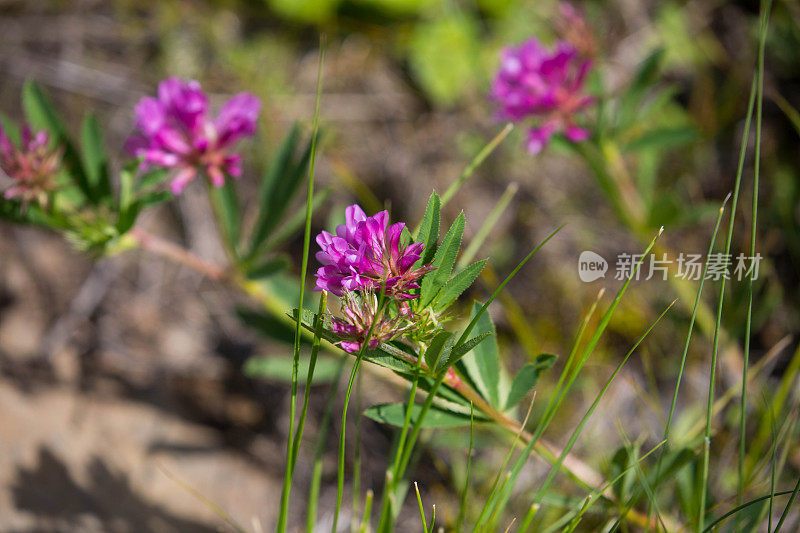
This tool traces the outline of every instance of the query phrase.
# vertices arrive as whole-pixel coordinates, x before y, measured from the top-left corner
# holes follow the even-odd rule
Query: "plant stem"
[[[451,184],[445,192],[441,196],[441,205],[443,208],[458,191],[461,187],[472,175],[477,168],[494,150],[505,138],[511,132],[514,127],[513,123],[509,123],[482,149],[464,170],[457,180]]]
[[[318,68],[317,86],[310,152],[309,172],[307,194],[303,252],[301,265],[298,309],[295,327],[294,350],[290,404],[289,423],[289,430],[287,442],[287,454],[288,464],[285,472],[279,517],[276,530],[281,533],[286,530],[289,502],[293,479],[295,453],[299,446],[299,442],[295,443],[293,434],[296,410],[299,362],[302,333],[302,319],[306,276],[307,272],[311,238],[311,220],[313,209],[313,197],[317,142],[319,125],[322,79],[322,68],[324,60],[325,46],[324,34],[320,39],[320,48]],[[301,438],[303,430],[302,425],[298,425],[297,432],[297,437]],[[319,340],[315,340],[317,352],[319,348]],[[309,381],[311,376],[311,366],[309,372]],[[319,336],[315,332],[315,339]],[[305,415],[302,420],[304,424]]]
[[[660,478],[664,454],[667,452],[673,419],[677,404],[678,395],[684,372],[698,309],[701,301],[705,278],[707,274],[709,266],[709,261],[706,261],[697,292],[680,364],[676,383],[671,402],[663,438],[665,442],[665,446],[659,454],[656,470],[654,493],[654,497],[657,497],[658,484]],[[726,204],[730,197],[730,193],[725,199],[720,209],[712,235],[708,249],[707,258],[712,252],[714,247]]]
[[[755,145],[754,164],[754,177],[752,207],[750,251],[750,260],[754,261],[756,246],[757,212],[758,206],[760,167],[762,111],[763,103],[763,85],[765,45],[771,0],[767,0],[766,4],[762,6],[757,71],[756,79],[758,96],[756,107]],[[752,317],[753,293],[753,275],[750,274],[747,281],[747,312],[745,326],[744,351],[742,386],[740,405],[740,432],[738,472],[738,484],[737,503],[741,504],[743,499],[745,480],[744,472],[746,453],[746,423],[747,389]],[[739,524],[737,516],[737,530]]]
[[[213,280],[220,282],[231,282],[233,278],[230,271],[218,265],[205,260],[182,247],[145,231],[135,226],[128,233],[142,249],[168,259],[196,271]]]
[[[370,341],[375,327],[384,311],[386,303],[385,292],[385,284],[381,290],[379,302],[375,315],[359,350],[349,378],[344,400],[344,404],[342,412],[339,443],[337,481],[337,495],[332,528],[332,533],[337,533],[339,515],[341,507],[344,485],[344,469],[346,430],[347,414],[354,381],[367,347]]]
[[[393,498],[398,480],[398,471],[401,459],[405,450],[407,436],[417,392],[420,372],[423,364],[423,358],[426,348],[424,344],[420,343],[418,354],[414,370],[414,374],[404,417],[404,424],[399,435],[398,442],[393,462],[387,473],[382,496],[381,513],[379,519],[378,531],[384,531],[394,519],[394,511],[392,507]]]

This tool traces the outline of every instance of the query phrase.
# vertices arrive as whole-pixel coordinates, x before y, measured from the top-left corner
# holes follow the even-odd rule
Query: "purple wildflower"
[[[401,236],[405,227],[404,223],[389,224],[389,215],[387,211],[380,212],[373,216],[367,217],[361,208],[355,204],[346,208],[346,223],[337,227],[335,236],[323,230],[316,239],[322,250],[315,255],[323,266],[317,272],[317,285],[315,290],[327,290],[340,297],[346,292],[369,289],[379,291],[385,286],[386,295],[402,300],[414,298],[410,291],[419,288],[418,280],[431,268],[427,266],[413,268],[423,253],[423,243],[415,243],[402,247]]]
[[[42,205],[47,205],[47,193],[53,190],[60,163],[61,149],[49,147],[49,134],[44,130],[33,133],[27,125],[21,132],[20,146],[15,145],[0,125],[0,170],[13,180],[14,184],[4,192],[3,197],[7,199],[19,198],[24,205],[31,201],[36,200]]]
[[[563,133],[571,142],[579,142],[587,139],[591,132],[574,124],[574,115],[594,102],[591,96],[584,94],[584,85],[592,62],[581,58],[574,46],[567,42],[560,41],[552,51],[545,47],[534,37],[517,46],[503,50],[501,67],[492,84],[491,97],[500,107],[499,116],[503,119],[519,122],[530,117],[541,117],[543,122],[529,130],[527,147],[530,153],[535,155],[546,146],[554,134]]]
[[[368,344],[369,348],[376,348],[380,343],[389,341],[406,331],[408,325],[404,323],[408,317],[401,315],[390,318],[385,311],[378,312],[378,299],[373,290],[368,290],[361,294],[346,290],[343,294],[341,311],[345,318],[332,317],[332,331],[342,339],[338,344],[346,351],[350,353],[355,353],[359,351],[372,326],[372,331]]]
[[[199,170],[203,170],[214,186],[219,187],[224,184],[225,174],[240,178],[242,171],[240,154],[230,152],[230,148],[239,138],[254,135],[261,103],[253,94],[241,93],[231,98],[223,105],[215,119],[209,117],[208,98],[196,80],[184,81],[174,77],[162,81],[159,85],[157,98],[151,97],[142,98],[135,108],[137,133],[130,138],[127,144],[127,150],[138,157],[143,157],[145,164],[177,169],[170,188],[174,194],[179,194],[187,184],[195,178]]]

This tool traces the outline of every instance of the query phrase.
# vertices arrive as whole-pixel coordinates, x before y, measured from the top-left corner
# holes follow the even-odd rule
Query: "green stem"
[[[339,514],[340,514],[344,485],[344,474],[346,427],[348,409],[354,382],[366,349],[371,339],[375,327],[384,311],[386,302],[385,295],[385,284],[381,291],[380,298],[377,310],[359,350],[354,364],[350,374],[344,400],[341,420],[339,444],[337,479],[337,494],[336,503],[332,528],[332,533],[337,533]]]
[[[456,531],[461,531],[466,515],[466,506],[468,497],[470,477],[471,472],[472,456],[474,437],[474,404],[470,401],[470,436],[466,470],[465,481],[461,496],[460,506],[457,521]]]
[[[765,45],[771,0],[767,0],[763,8],[760,31],[757,73],[757,87],[758,97],[756,111],[754,178],[752,205],[750,256],[751,262],[755,256],[756,244],[757,214],[759,190],[762,112]],[[744,495],[745,477],[744,473],[746,454],[746,423],[747,389],[751,333],[753,294],[753,276],[749,275],[747,282],[747,311],[745,327],[742,388],[740,404],[738,482],[737,502],[741,503]],[[751,110],[752,114],[752,96],[751,98]]]
[[[307,274],[311,235],[311,219],[313,211],[313,201],[314,181],[322,83],[322,68],[325,50],[325,40],[323,35],[320,41],[320,50],[318,66],[318,76],[310,154],[309,174],[307,194],[303,253],[301,266],[298,311],[295,327],[294,352],[290,403],[289,424],[289,436],[287,440],[287,457],[288,461],[281,498],[280,511],[276,529],[279,533],[285,532],[287,524],[288,510],[294,470],[292,464],[295,449],[299,444],[294,442],[293,434],[295,423],[297,396],[299,358],[302,333],[302,321],[306,274]],[[302,427],[298,426],[298,435],[302,437]]]
[[[776,526],[774,533],[779,533],[785,521],[788,516],[789,511],[800,489],[800,478],[799,478],[784,509],[777,525]]]
[[[316,365],[320,348],[324,314],[327,308],[327,291],[323,291],[321,295],[317,315],[314,321],[314,333],[308,371],[304,393],[303,403],[295,434],[293,438],[293,446],[288,468],[291,470],[290,476],[293,474],[296,464],[299,451],[299,447],[302,440],[305,422],[307,414],[311,388]]]
[[[664,455],[669,445],[669,441],[672,423],[677,403],[678,395],[684,372],[689,348],[691,341],[697,313],[701,300],[705,280],[709,266],[709,261],[706,261],[695,300],[694,306],[682,355],[677,380],[673,394],[663,438],[666,444],[659,454],[659,458],[657,463],[654,492],[654,498],[657,497],[658,484],[660,479]],[[730,193],[725,199],[720,209],[712,235],[707,253],[707,257],[709,257],[714,248],[718,232],[727,202],[730,197]]]
[[[398,479],[397,473],[405,448],[408,431],[415,402],[423,356],[425,352],[425,346],[420,343],[417,359],[414,370],[414,374],[404,417],[404,423],[399,436],[394,458],[391,466],[387,473],[382,496],[381,513],[379,520],[379,524],[378,531],[385,531],[394,520],[394,511],[392,505]]]
[[[711,425],[720,328],[725,285],[724,276],[720,284],[719,296],[712,353],[711,370],[709,382],[703,457],[699,512],[697,531],[702,531],[704,527],[706,496],[709,465]],[[760,145],[761,111],[763,96],[763,60],[768,16],[771,0],[767,0],[762,5],[759,52],[758,79],[756,86],[756,131],[757,145]],[[729,257],[742,172],[738,172],[737,177],[725,251],[725,257]],[[754,240],[756,228],[754,211],[751,230]],[[743,401],[746,402],[746,377],[743,382]],[[743,419],[744,410],[740,415],[740,432]],[[749,361],[745,360],[744,368],[746,373]],[[740,476],[739,482],[743,489],[743,476]],[[739,438],[744,439],[743,433]],[[750,319],[748,322],[748,336]],[[743,466],[738,468],[742,472]],[[737,497],[741,499],[741,494]]]
[[[514,125],[509,123],[482,149],[464,170],[457,180],[451,184],[441,197],[441,205],[443,208],[458,191],[465,182],[469,179],[480,164],[485,160],[513,129]]]
[[[315,530],[322,474],[323,458],[327,436],[330,424],[332,409],[336,399],[339,385],[347,359],[343,357],[341,360],[326,400],[324,413],[319,428],[319,434],[317,438],[314,461],[311,480],[308,497],[308,503],[306,527],[306,533],[311,533]]]

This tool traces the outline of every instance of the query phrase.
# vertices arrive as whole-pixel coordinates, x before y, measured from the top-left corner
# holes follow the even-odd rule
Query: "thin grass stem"
[[[339,444],[337,478],[337,494],[332,527],[332,533],[337,533],[338,521],[341,508],[344,486],[345,448],[347,414],[353,387],[360,365],[367,347],[371,339],[375,327],[385,309],[386,299],[386,288],[384,283],[381,289],[379,301],[377,309],[366,335],[357,354],[356,359],[350,374],[345,394],[341,420]]]
[[[461,496],[458,518],[457,519],[456,531],[461,531],[466,517],[466,508],[469,490],[469,486],[472,462],[472,456],[474,440],[474,404],[470,401],[470,435],[466,469],[465,480]]]
[[[306,533],[313,533],[316,525],[317,513],[317,507],[319,500],[321,484],[323,460],[330,424],[332,409],[336,399],[341,379],[347,359],[342,358],[331,386],[326,401],[322,419],[321,418],[315,452],[308,498],[308,502],[306,528]]]
[[[757,71],[757,86],[758,95],[756,113],[754,172],[751,225],[750,258],[753,262],[756,252],[757,214],[758,205],[762,132],[764,60],[766,39],[771,1],[767,0],[762,6]],[[740,504],[744,496],[745,480],[746,434],[747,387],[748,379],[752,316],[753,294],[753,276],[749,274],[747,282],[747,312],[746,316],[743,358],[743,370],[739,425],[738,500]]]
[[[667,452],[673,419],[675,412],[680,387],[684,372],[698,309],[700,304],[705,280],[708,272],[709,264],[708,259],[704,266],[702,275],[695,300],[679,368],[677,379],[671,402],[664,433],[663,440],[667,443],[660,453],[657,464],[655,481],[656,485],[653,489],[655,498],[653,502],[657,502],[658,489],[658,485],[661,475],[664,454]],[[721,206],[719,211],[708,249],[707,258],[710,256],[714,248],[718,232],[725,209],[726,204],[731,196],[730,192],[726,197]]]
[[[441,206],[444,207],[452,198],[480,165],[506,137],[514,128],[514,124],[508,123],[475,157],[468,165],[456,181],[451,184],[448,188],[441,196]]]
[[[788,516],[790,509],[796,498],[800,489],[800,477],[798,480],[793,491],[792,490],[791,495],[782,513],[778,523],[776,526],[774,533],[779,533],[782,527]]]
[[[507,187],[503,194],[484,221],[469,244],[464,251],[458,262],[458,268],[463,269],[473,260],[480,248],[517,192],[519,187],[516,183],[511,183]]]
[[[295,423],[298,381],[298,372],[302,331],[302,319],[305,290],[305,285],[310,247],[311,231],[311,219],[313,211],[313,199],[317,144],[322,86],[322,69],[325,52],[325,38],[323,34],[320,39],[320,49],[318,63],[318,75],[310,152],[309,173],[306,204],[306,215],[304,231],[304,245],[301,265],[298,310],[295,328],[295,332],[289,422],[289,436],[287,440],[287,456],[288,460],[281,497],[280,511],[276,529],[279,533],[283,533],[286,529],[290,496],[292,486],[294,469],[292,463],[295,447],[293,434]],[[298,427],[298,434],[302,436],[302,428]]]

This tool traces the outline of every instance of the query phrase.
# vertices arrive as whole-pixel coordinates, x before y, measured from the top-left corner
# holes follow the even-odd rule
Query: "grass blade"
[[[494,150],[506,137],[514,128],[513,124],[509,123],[481,150],[469,164],[455,182],[451,184],[441,197],[441,207],[445,206],[449,201],[472,175],[477,168]]]
[[[325,39],[322,35],[320,42],[320,49],[318,67],[318,75],[311,145],[304,239],[304,244],[300,275],[300,285],[298,307],[295,330],[294,349],[294,362],[292,378],[289,425],[289,436],[287,444],[287,458],[291,461],[295,445],[292,433],[294,429],[298,378],[298,371],[302,329],[303,304],[310,246],[311,218],[313,208],[314,175],[316,159],[316,152],[322,88],[322,69],[325,52]],[[294,470],[287,465],[281,499],[281,505],[277,528],[278,532],[283,533],[286,529],[290,495]],[[315,332],[315,337],[318,343],[318,336]]]
[[[474,408],[472,402],[470,404],[470,436],[467,460],[465,481],[461,496],[458,518],[457,519],[456,531],[461,531],[466,515],[466,506],[468,497],[472,460],[472,456],[474,440]]]
[[[498,221],[500,217],[505,211],[513,198],[517,193],[519,186],[515,183],[511,183],[507,187],[504,193],[493,208],[464,251],[458,263],[458,268],[462,269],[470,263]]]
[[[660,453],[656,469],[656,485],[653,487],[654,497],[657,498],[658,490],[658,484],[662,467],[664,455],[669,445],[669,441],[673,419],[677,403],[678,395],[684,372],[689,348],[693,332],[698,309],[701,301],[705,278],[707,274],[710,262],[706,260],[695,300],[680,364],[676,383],[671,402],[664,433],[663,440],[667,443]],[[718,232],[727,202],[731,195],[728,193],[720,209],[711,238],[707,255],[709,257],[714,248]]]
[[[767,0],[762,6],[757,73],[757,102],[756,112],[754,177],[752,206],[750,254],[751,258],[755,257],[760,166],[763,95],[764,61],[766,37],[767,33],[771,0]],[[749,362],[752,315],[753,293],[753,276],[749,275],[747,282],[747,312],[745,326],[742,387],[740,406],[740,420],[738,478],[738,502],[742,501],[744,489],[744,473],[746,454],[746,427],[747,377]]]
[[[324,452],[330,425],[331,414],[337,395],[341,379],[347,359],[341,358],[336,376],[332,382],[328,396],[326,401],[322,419],[319,426],[319,432],[316,445],[308,498],[306,533],[311,533],[315,530],[317,515],[317,508],[320,493]]]
[[[799,478],[784,509],[774,532],[775,533],[779,533],[787,517],[791,507],[795,500],[800,489],[800,478]]]

